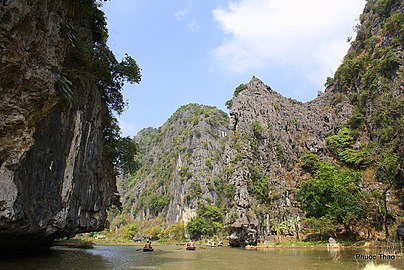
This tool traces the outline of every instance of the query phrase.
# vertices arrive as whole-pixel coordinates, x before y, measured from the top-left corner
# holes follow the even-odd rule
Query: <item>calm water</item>
[[[59,247],[53,248],[48,255],[10,258],[2,258],[0,262],[0,269],[14,270],[31,269],[39,270],[74,269],[100,270],[107,269],[121,270],[126,269],[166,269],[170,270],[195,269],[237,269],[310,270],[362,269],[366,262],[365,260],[355,261],[355,254],[378,254],[378,250],[358,250],[344,249],[340,251],[328,251],[324,249],[317,249],[301,248],[291,249],[281,248],[258,251],[229,248],[209,248],[203,249],[199,248],[195,251],[188,251],[177,246],[159,246],[155,252],[148,252],[136,251],[140,247],[128,246],[97,246],[93,249],[89,250],[72,249]],[[397,258],[390,264],[401,270],[404,270],[404,259]],[[377,263],[386,263],[389,261],[377,259]]]

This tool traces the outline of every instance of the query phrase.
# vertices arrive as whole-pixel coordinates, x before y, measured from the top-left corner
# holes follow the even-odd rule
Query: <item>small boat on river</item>
[[[154,250],[151,244],[151,241],[147,241],[143,248],[143,252],[150,252],[154,251]]]
[[[186,250],[196,250],[195,242],[192,240],[186,244]]]

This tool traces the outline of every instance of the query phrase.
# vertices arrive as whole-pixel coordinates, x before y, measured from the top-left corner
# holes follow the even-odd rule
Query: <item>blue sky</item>
[[[129,104],[128,108],[119,118],[123,136],[134,136],[141,128],[161,126],[180,106],[191,102],[215,106],[226,111],[224,103],[231,98],[234,90],[239,84],[248,82],[254,75],[282,95],[305,102],[315,98],[318,91],[323,91],[325,78],[332,75],[341,62],[348,48],[347,38],[355,35],[353,28],[364,8],[365,0],[241,0],[235,1],[213,0],[209,1],[195,0],[114,0],[103,4],[102,8],[106,14],[110,38],[108,44],[119,60],[127,53],[133,57],[142,69],[142,82],[138,85],[125,85],[124,96]]]

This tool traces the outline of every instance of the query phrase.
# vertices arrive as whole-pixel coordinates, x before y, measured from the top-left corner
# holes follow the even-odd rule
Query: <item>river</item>
[[[261,251],[222,247],[204,249],[200,247],[195,251],[186,251],[183,247],[175,246],[156,246],[154,252],[142,252],[137,246],[97,246],[93,249],[85,250],[61,247],[53,247],[49,253],[43,255],[2,258],[0,262],[0,269],[15,270],[25,270],[29,269],[42,270],[72,269],[99,270],[152,269],[183,270],[188,269],[196,270],[203,269],[245,269],[302,270],[320,270],[362,269],[368,260],[363,259],[355,260],[356,254],[363,255],[373,255],[377,256],[376,263],[389,263],[386,259],[380,259],[378,250],[343,249],[339,250],[331,250],[316,248],[282,248],[268,249]],[[404,270],[404,259],[396,258],[390,261],[392,265],[399,269]]]

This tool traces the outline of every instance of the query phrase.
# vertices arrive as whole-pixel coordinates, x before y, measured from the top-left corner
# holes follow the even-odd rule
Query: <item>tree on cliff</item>
[[[381,195],[382,193],[383,207],[383,222],[385,233],[386,238],[390,237],[389,236],[388,222],[389,220],[389,212],[387,204],[388,202],[388,194],[392,187],[398,183],[396,179],[399,173],[400,167],[398,155],[391,151],[392,150],[388,150],[382,153],[381,157],[376,166],[376,179],[383,185]]]
[[[200,204],[198,208],[198,216],[191,219],[187,225],[186,224],[186,229],[192,239],[198,239],[202,236],[212,236],[216,234],[220,233],[223,228],[222,221],[223,223],[223,217],[222,210],[216,206],[208,204],[204,205],[205,204]]]
[[[298,201],[300,202],[302,210],[306,211],[306,216],[317,218],[327,217],[335,221],[344,226],[346,233],[350,236],[352,232],[352,227],[358,219],[362,218],[365,213],[361,198],[360,181],[361,174],[350,170],[338,170],[331,164],[324,162],[320,162],[313,178],[308,181],[302,186],[298,192]]]
[[[126,104],[123,98],[122,91],[125,82],[134,83],[139,83],[141,80],[141,70],[134,59],[126,53],[122,61],[118,61],[113,53],[107,45],[108,33],[106,19],[103,11],[98,8],[102,3],[92,0],[85,0],[79,2],[77,9],[78,17],[86,18],[85,24],[91,31],[90,41],[87,32],[80,31],[74,23],[67,21],[62,24],[62,33],[68,41],[68,47],[65,67],[60,77],[59,89],[64,96],[74,103],[75,99],[79,96],[83,87],[88,87],[89,84],[96,85],[100,93],[108,108],[108,113],[105,117],[103,122],[104,128],[103,132],[105,144],[104,145],[105,157],[113,163],[116,169],[122,169],[126,172],[133,172],[137,169],[137,165],[134,160],[134,155],[136,152],[136,145],[129,137],[121,138],[118,122],[113,114],[120,114],[124,111]]]

